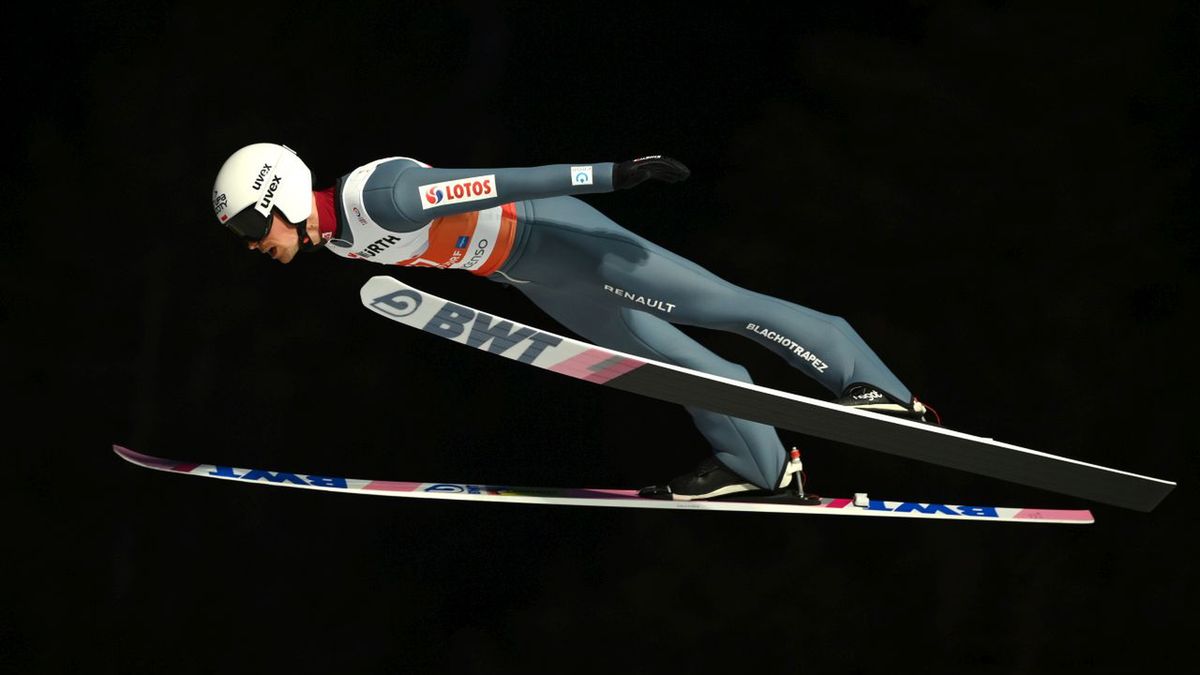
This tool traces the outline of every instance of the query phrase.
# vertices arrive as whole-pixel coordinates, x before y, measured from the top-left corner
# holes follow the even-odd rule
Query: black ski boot
[[[639,490],[639,496],[647,498],[676,500],[735,499],[746,497],[761,497],[776,494],[801,480],[799,475],[801,466],[799,461],[792,461],[786,465],[778,488],[773,491],[760,488],[724,466],[716,457],[709,457],[701,462],[695,470],[674,479],[664,486],[650,486]]]
[[[883,393],[871,385],[857,383],[849,386],[840,398],[833,402],[865,411],[880,413],[915,421],[940,424],[936,411],[925,405],[914,396],[911,401],[906,404]]]

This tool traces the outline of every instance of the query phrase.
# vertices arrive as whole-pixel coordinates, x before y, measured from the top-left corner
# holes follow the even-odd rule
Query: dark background
[[[224,8],[116,2],[53,8],[6,26],[5,108],[16,114],[3,197],[11,212],[0,247],[9,442],[0,656],[6,672],[429,672],[906,672],[1003,673],[1148,671],[1196,659],[1194,333],[1200,242],[1196,232],[1197,8],[1192,2],[1061,8],[991,2],[833,3],[803,11],[731,3],[718,12],[691,6],[299,3]],[[803,447],[812,491],[928,501],[1094,509],[1098,523],[1083,528],[415,502],[256,488],[141,471],[112,455],[111,444],[194,461],[369,478],[557,486],[640,487],[688,470],[708,451],[681,408],[524,367],[388,323],[361,308],[357,288],[383,269],[319,253],[285,267],[246,252],[213,220],[209,197],[217,167],[236,148],[257,140],[288,143],[313,167],[322,188],[360,164],[389,155],[412,156],[437,166],[488,167],[612,161],[663,152],[690,165],[690,181],[585,198],[617,221],[739,284],[845,317],[950,427],[1182,483],[1155,513],[1136,513],[786,433],[783,441]],[[395,277],[441,296],[551,330],[564,330],[513,290],[457,272],[393,269]],[[765,384],[823,398],[827,393],[745,338],[688,329]]]

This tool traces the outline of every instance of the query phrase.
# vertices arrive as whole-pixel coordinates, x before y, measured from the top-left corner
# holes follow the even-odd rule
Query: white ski
[[[1095,522],[1090,511],[973,506],[875,500],[859,494],[855,499],[820,498],[815,504],[790,503],[767,499],[739,501],[676,501],[640,498],[635,490],[533,488],[452,483],[423,483],[357,479],[185,462],[146,455],[114,444],[113,451],[124,459],[138,466],[162,471],[255,484],[357,494],[413,498],[486,502],[714,511],[729,511],[816,515],[906,518],[984,522],[1090,524]]]
[[[1150,512],[1175,486],[1173,482],[1079,461],[940,427],[857,410],[824,401],[741,382],[600,347],[540,330],[433,296],[387,276],[375,276],[361,288],[362,304],[381,316],[472,347],[575,378],[689,406],[693,406],[759,422],[805,434],[1122,507]]]

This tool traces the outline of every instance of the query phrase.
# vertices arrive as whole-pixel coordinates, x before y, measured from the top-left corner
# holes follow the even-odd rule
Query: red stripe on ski
[[[550,367],[551,371],[599,384],[603,384],[616,377],[642,366],[645,363],[631,359],[617,357],[600,350],[590,349]]]
[[[851,504],[853,500],[842,498],[833,499],[825,508],[829,508],[838,509],[843,508]]]
[[[1083,510],[1030,509],[1024,509],[1014,516],[1015,519],[1027,519],[1040,520],[1044,519],[1063,520],[1075,520],[1080,521],[1093,522],[1094,518],[1089,511]]]
[[[584,489],[578,489],[570,490],[568,494],[586,497],[629,498],[639,498],[639,490],[619,489],[599,489],[588,488]]]

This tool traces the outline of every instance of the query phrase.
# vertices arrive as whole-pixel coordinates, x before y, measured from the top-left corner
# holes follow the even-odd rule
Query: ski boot
[[[792,449],[790,461],[785,467],[778,486],[775,490],[765,490],[751,483],[727,468],[715,456],[704,459],[695,470],[674,479],[664,486],[660,485],[650,486],[639,490],[639,496],[646,498],[678,500],[697,500],[776,501],[782,498],[792,503],[797,499],[804,500],[799,503],[813,503],[804,493],[802,466],[798,449]]]
[[[840,398],[836,399],[834,403],[866,411],[880,413],[914,421],[940,425],[940,419],[936,412],[915,397],[907,404],[903,403],[868,384],[858,383],[849,386]]]

